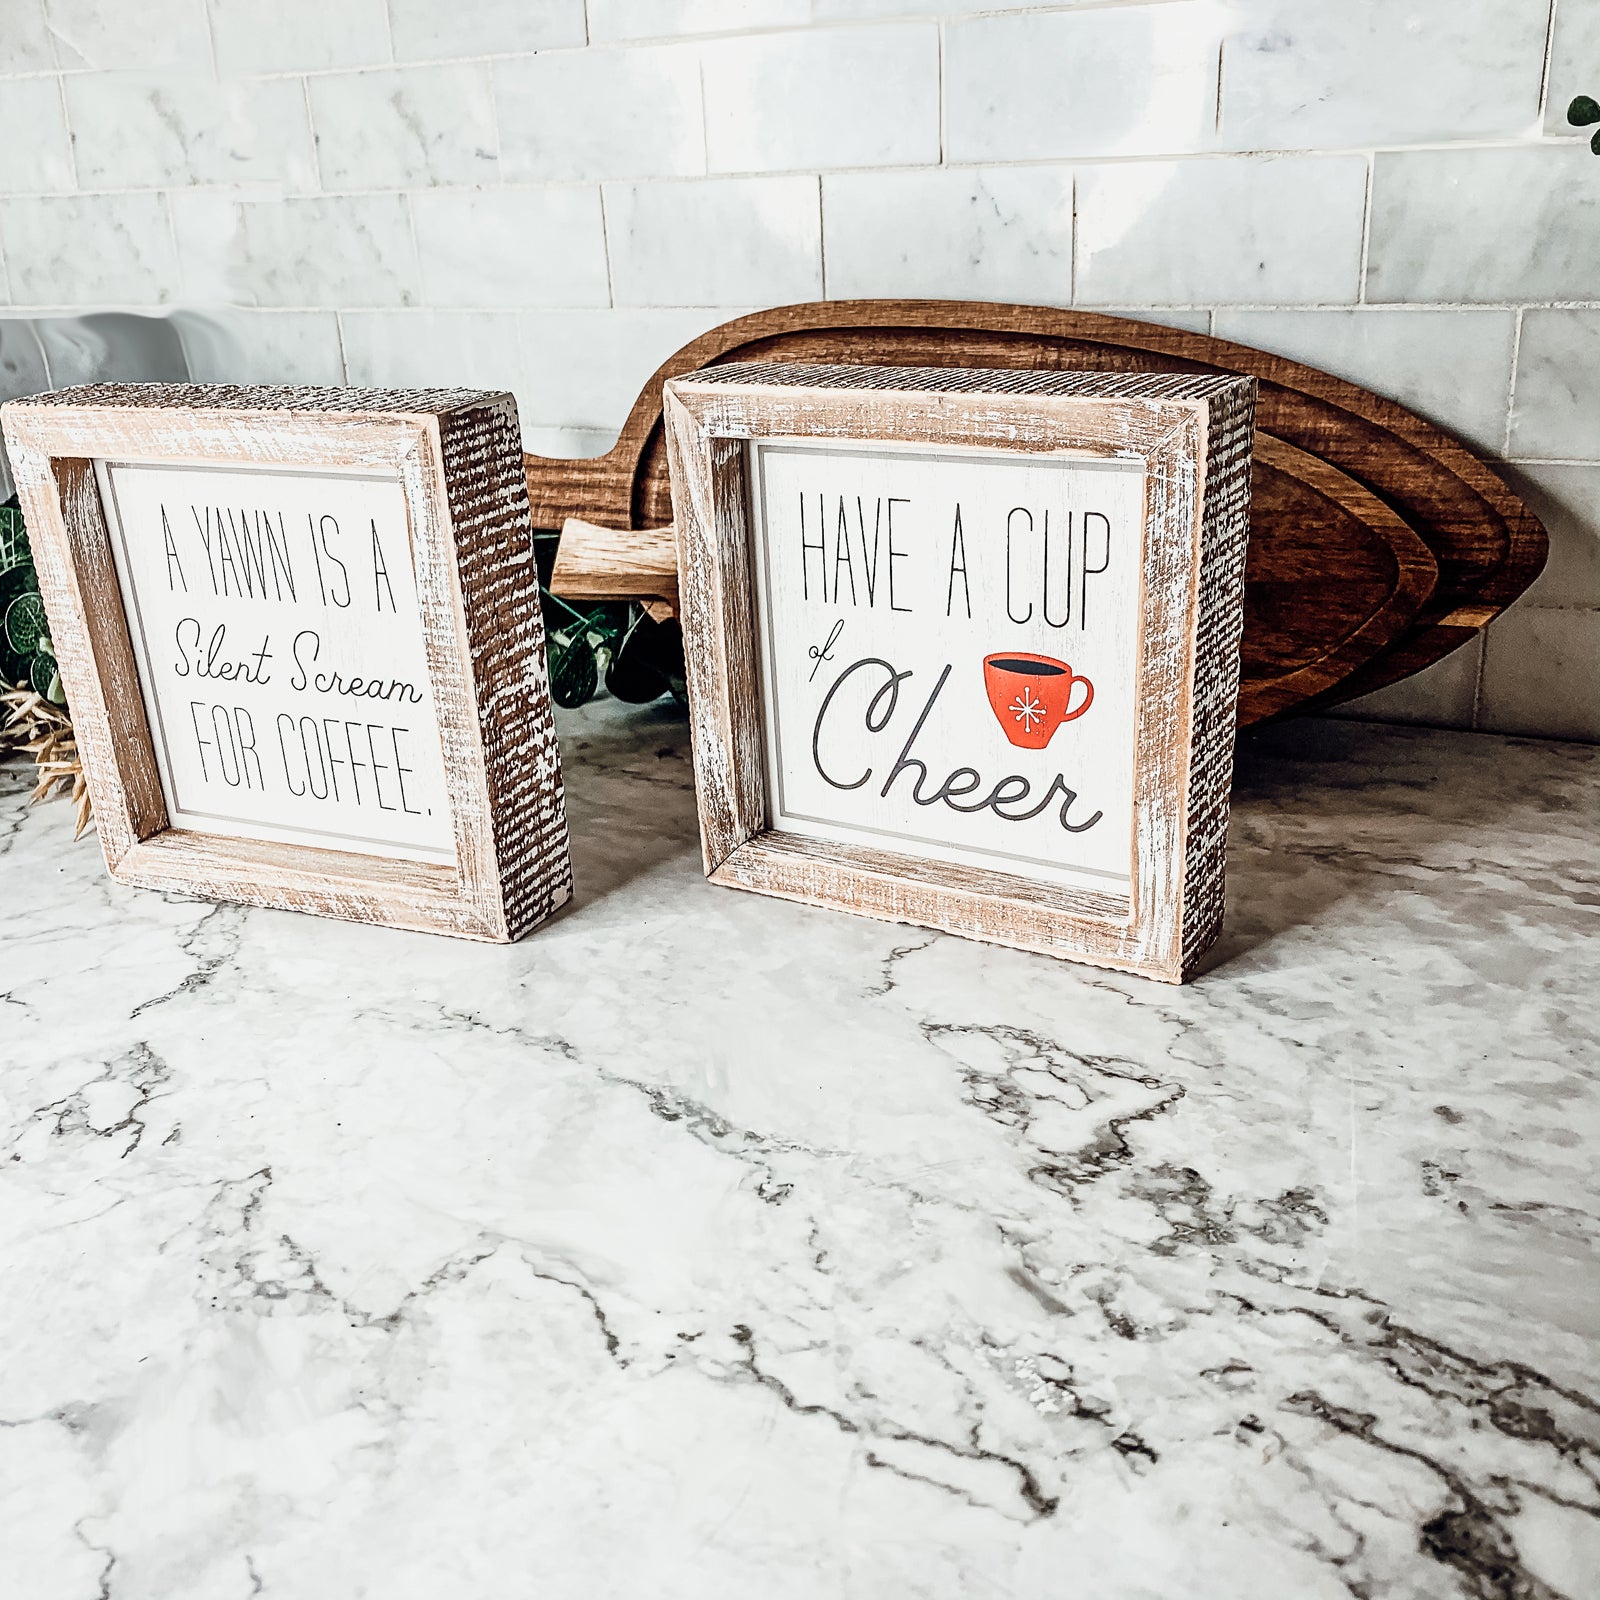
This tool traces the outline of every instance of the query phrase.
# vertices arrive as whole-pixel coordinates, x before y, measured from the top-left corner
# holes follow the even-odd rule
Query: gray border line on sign
[[[160,697],[150,685],[153,675],[141,606],[117,490],[115,470],[185,471],[206,474],[235,471],[291,479],[319,478],[345,482],[355,480],[389,484],[398,481],[385,473],[286,470],[280,467],[118,461],[99,457],[96,464],[103,466],[114,512],[115,532],[122,559],[119,579],[125,577],[137,625],[136,651],[141,669],[140,689],[154,715],[160,742],[160,771],[171,815],[249,828],[274,830],[375,846],[393,852],[412,853],[446,865],[457,860],[453,849],[363,835],[344,830],[332,830],[204,811],[184,804],[179,797],[176,769],[171,760]],[[428,684],[431,702],[433,684]]]
[[[777,658],[772,596],[771,541],[768,535],[765,455],[770,451],[812,455],[826,447],[830,453],[872,457],[896,453],[894,441],[857,445],[827,439],[751,438],[745,441],[754,460],[749,526],[751,539],[758,544],[762,580],[757,586],[757,604],[766,648],[758,652],[757,669],[763,688],[763,703],[772,724],[772,737],[767,752],[769,787],[776,791],[777,806],[767,825],[774,826],[774,818],[865,834],[1047,869],[1055,874],[1080,874],[1128,886],[1130,903],[1134,869],[1115,871],[1000,850],[805,813],[787,807],[783,787],[782,732],[776,686],[772,681],[772,665]],[[1051,452],[1027,463],[1113,472],[1146,472],[1145,464],[1105,460]],[[976,456],[990,459],[998,452],[980,446],[959,450],[903,446],[903,453],[946,462],[969,462]]]

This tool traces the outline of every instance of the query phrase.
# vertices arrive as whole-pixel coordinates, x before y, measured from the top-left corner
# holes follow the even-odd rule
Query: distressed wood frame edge
[[[664,416],[677,532],[695,776],[705,872],[713,882],[998,942],[1175,982],[1185,981],[1220,930],[1224,899],[1223,871],[1237,696],[1255,382],[1248,377],[1054,374],[802,366],[730,365],[671,380],[664,387]],[[1095,897],[1069,890],[1017,892],[1029,880],[967,868],[953,874],[906,854],[837,845],[772,830],[767,821],[761,702],[756,680],[753,591],[748,581],[748,499],[730,449],[762,435],[862,437],[860,429],[825,425],[820,412],[882,409],[898,397],[942,419],[940,443],[1022,448],[1001,429],[985,437],[975,412],[983,407],[1012,418],[1028,410],[1116,406],[1159,410],[1136,429],[1147,474],[1143,540],[1134,804],[1136,843],[1132,906],[1125,934],[1083,905]],[[875,418],[874,438],[928,442],[935,436]],[[804,419],[794,415],[799,394],[813,407]],[[1151,656],[1152,636],[1165,628],[1158,656]],[[1077,437],[1053,447],[1087,449]],[[1156,670],[1169,681],[1151,688]]]
[[[218,385],[96,385],[9,402],[0,411],[80,746],[108,869],[119,883],[495,942],[513,941],[571,896],[571,876],[560,765],[550,705],[536,585],[504,630],[493,612],[505,596],[482,591],[496,570],[519,593],[532,566],[531,533],[514,398],[494,392],[235,389]],[[452,807],[456,854],[454,866],[195,832],[169,826],[93,465],[100,458],[234,467],[359,466],[393,474],[405,500],[421,623]],[[533,747],[521,753],[510,729],[520,717]],[[489,479],[473,504],[473,469]]]

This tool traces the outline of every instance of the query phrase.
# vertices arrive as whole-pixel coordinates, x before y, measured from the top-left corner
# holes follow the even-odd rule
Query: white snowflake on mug
[[[1035,721],[1043,722],[1045,715],[1043,702],[1034,698],[1031,690],[1025,688],[1010,706],[1015,720],[1022,724],[1024,731],[1031,733]]]

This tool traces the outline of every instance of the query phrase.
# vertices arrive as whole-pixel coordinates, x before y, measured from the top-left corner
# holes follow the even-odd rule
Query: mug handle
[[[1084,714],[1092,704],[1094,696],[1094,688],[1092,682],[1086,677],[1079,675],[1072,675],[1072,684],[1068,690],[1068,699],[1069,705],[1073,688],[1080,683],[1085,688],[1086,694],[1082,704],[1077,709],[1065,711],[1060,719],[1062,724],[1074,720]]]

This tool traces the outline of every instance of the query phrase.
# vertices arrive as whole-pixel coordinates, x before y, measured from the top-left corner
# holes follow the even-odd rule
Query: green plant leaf
[[[1600,121],[1600,102],[1588,95],[1579,95],[1572,100],[1567,111],[1567,119],[1570,125],[1577,127],[1583,127]]]
[[[598,689],[599,671],[594,652],[584,637],[579,636],[551,655],[550,669],[552,698],[557,706],[573,710],[591,700]]]
[[[31,553],[24,522],[20,510],[10,505],[2,505],[0,509],[0,575],[31,562]]]
[[[1600,130],[1597,130],[1596,134],[1591,138],[1590,145],[1591,150],[1597,155],[1600,155]]]
[[[3,627],[6,641],[12,651],[20,655],[32,655],[38,648],[48,629],[48,623],[42,599],[37,592],[25,592],[13,598],[4,611]]]
[[[29,664],[29,680],[34,690],[55,704],[64,704],[65,698],[58,674],[56,659],[53,654],[43,649],[33,655]]]

